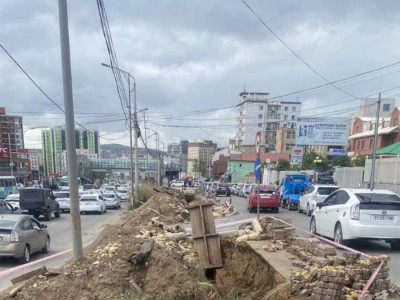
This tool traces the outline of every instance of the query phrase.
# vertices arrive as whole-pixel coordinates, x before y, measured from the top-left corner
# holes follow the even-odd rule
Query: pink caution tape
[[[35,265],[52,259],[65,254],[72,251],[72,249],[68,249],[54,254],[25,264],[12,268],[0,272],[0,277],[8,275],[17,271],[23,270]]]
[[[317,235],[313,234],[310,232],[301,228],[294,226],[294,225],[277,218],[273,217],[268,217],[281,222],[291,227],[298,229],[298,230],[309,234],[325,242],[348,251],[362,255],[368,258],[371,258],[371,256],[365,253],[359,251],[340,244],[336,242],[330,240]],[[380,257],[381,261],[379,266],[375,269],[373,273],[364,287],[358,299],[359,300],[363,299],[363,298],[371,285],[374,281],[375,280],[377,275],[385,262],[383,257]]]

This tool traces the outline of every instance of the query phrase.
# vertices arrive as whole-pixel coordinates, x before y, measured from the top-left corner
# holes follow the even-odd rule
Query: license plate
[[[23,209],[19,211],[23,213],[25,212],[29,212],[28,211],[27,209]]]
[[[380,215],[372,215],[372,220],[379,221],[392,221],[394,220],[394,216]]]

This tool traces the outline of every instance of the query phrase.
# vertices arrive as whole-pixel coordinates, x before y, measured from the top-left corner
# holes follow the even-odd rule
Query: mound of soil
[[[85,258],[80,261],[71,261],[61,269],[62,274],[55,277],[40,276],[31,279],[13,299],[22,300],[52,300],[56,299],[73,300],[130,299],[204,299],[210,291],[215,290],[212,285],[202,281],[204,276],[198,270],[198,259],[190,239],[185,238],[169,239],[173,235],[184,235],[182,227],[178,224],[189,218],[189,213],[186,209],[187,204],[183,194],[177,191],[161,190],[136,210],[124,213],[117,223],[106,226],[95,242],[85,249]],[[150,241],[154,241],[154,245],[147,259],[139,264],[137,258],[143,244]],[[4,294],[0,299],[9,299]]]

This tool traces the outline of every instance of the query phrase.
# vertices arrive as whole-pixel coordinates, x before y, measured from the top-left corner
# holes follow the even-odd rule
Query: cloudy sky
[[[303,115],[342,116],[354,111],[360,101],[353,98],[372,96],[383,90],[383,97],[397,97],[400,92],[400,62],[400,1],[352,0],[246,0],[247,4],[293,52],[284,46],[257,18],[241,0],[117,0],[104,0],[112,37],[120,68],[129,72],[136,78],[138,109],[148,108],[147,127],[159,131],[163,143],[196,138],[215,140],[220,146],[227,145],[228,139],[235,136],[235,106],[239,101],[239,93],[243,91],[268,92],[272,98],[321,85],[367,71],[394,64],[390,67],[332,85],[279,98],[286,101],[302,101]],[[122,111],[111,70],[100,65],[110,61],[100,23],[96,0],[68,0],[74,100],[76,120],[88,128],[97,128],[101,131],[102,143],[120,143],[128,145],[129,141]],[[0,0],[0,43],[54,101],[63,106],[57,0]],[[0,106],[5,106],[8,113],[23,116],[27,148],[40,148],[40,128],[64,124],[63,115],[27,78],[4,51],[0,48]],[[150,137],[149,145],[154,147],[154,137]],[[142,114],[140,126],[144,128]]]

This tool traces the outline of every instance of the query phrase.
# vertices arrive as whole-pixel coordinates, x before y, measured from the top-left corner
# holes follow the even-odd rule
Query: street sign
[[[302,162],[304,151],[303,147],[299,146],[294,146],[292,150],[292,153],[291,157],[292,163],[300,165]]]
[[[261,175],[262,165],[261,166],[261,161],[259,157],[258,156],[255,162],[254,172],[256,179],[259,179]]]
[[[261,142],[261,132],[257,132],[256,136],[255,147],[256,153],[259,154]]]
[[[347,155],[347,153],[346,149],[329,149],[329,154],[327,155],[334,155],[343,156]]]

